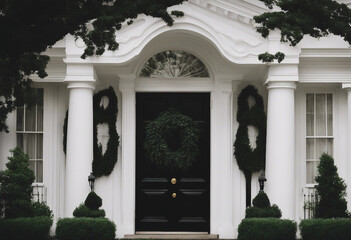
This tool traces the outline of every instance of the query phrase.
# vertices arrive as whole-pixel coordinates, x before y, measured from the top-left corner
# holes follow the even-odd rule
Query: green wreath
[[[116,130],[116,126],[118,107],[117,97],[113,88],[110,86],[109,88],[104,90],[100,91],[94,95],[93,99],[94,119],[94,158],[92,164],[92,168],[93,174],[97,177],[105,176],[109,176],[113,170],[115,165],[117,161],[119,141],[119,136]],[[102,124],[104,123],[108,125],[108,131],[109,139],[107,143],[107,148],[104,154],[102,152],[102,148],[101,144],[98,144],[98,137],[97,130],[98,124]],[[107,97],[109,101],[108,105],[105,110],[100,104],[103,97]]]
[[[192,166],[198,157],[199,149],[198,150],[199,135],[200,131],[196,122],[189,117],[182,114],[174,110],[168,110],[163,112],[153,121],[147,124],[145,133],[144,148],[146,156],[153,164],[161,168],[167,168],[173,170],[186,170]],[[167,140],[174,141],[177,134],[179,137],[179,142],[175,148],[169,145]]]

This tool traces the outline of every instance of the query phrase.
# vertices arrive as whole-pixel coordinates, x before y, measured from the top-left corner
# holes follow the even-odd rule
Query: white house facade
[[[74,209],[83,202],[90,190],[88,176],[92,170],[94,136],[93,121],[93,94],[112,86],[118,98],[118,113],[115,127],[119,136],[118,159],[111,174],[96,179],[94,189],[102,199],[106,216],[117,224],[117,237],[121,238],[141,232],[170,230],[174,232],[204,232],[215,234],[224,239],[237,238],[238,225],[245,216],[246,200],[245,178],[235,159],[233,147],[238,126],[236,118],[238,94],[248,85],[254,85],[263,99],[267,118],[265,190],[272,202],[280,207],[283,217],[298,221],[307,217],[305,202],[312,198],[319,156],[325,151],[334,157],[340,175],[348,185],[348,203],[351,210],[351,106],[351,51],[348,44],[338,37],[331,36],[317,40],[306,37],[296,48],[280,43],[280,34],[274,31],[266,40],[256,32],[253,17],[267,11],[267,7],[257,0],[190,0],[181,5],[170,8],[183,11],[185,15],[176,19],[173,26],[169,27],[161,20],[141,15],[129,26],[126,22],[116,36],[120,48],[114,52],[107,51],[102,56],[81,59],[85,44],[69,35],[46,52],[52,58],[47,69],[49,76],[43,79],[36,78],[33,86],[42,102],[31,109],[19,108],[8,116],[9,133],[0,133],[0,169],[4,169],[10,149],[20,145],[29,154],[31,166],[36,175],[35,196],[48,204],[53,211],[56,219],[71,216]],[[203,116],[205,139],[200,154],[206,163],[199,170],[205,176],[194,174],[178,178],[170,174],[146,177],[147,166],[142,165],[142,123],[150,120],[145,112],[152,112],[170,106],[177,106],[187,112]],[[186,202],[176,203],[183,195],[193,199],[191,209],[199,205],[198,216],[178,216],[179,224],[169,227],[166,222],[180,212]],[[169,63],[159,60],[160,68],[164,64],[182,65],[156,72],[146,66],[156,54],[175,54],[175,62]],[[264,64],[258,60],[258,55],[267,51],[273,53],[280,51],[286,54],[285,60],[281,63]],[[153,210],[154,216],[143,208],[154,199],[167,207],[161,211]],[[104,152],[109,137],[107,128],[102,126],[97,133]],[[255,172],[252,177],[251,191],[252,199],[259,191],[258,177],[261,172]],[[66,155],[63,150],[63,126],[67,110],[68,114]],[[255,130],[249,131],[250,141],[254,144]],[[202,68],[193,70],[186,70],[196,63]],[[160,184],[157,189],[151,187],[151,183]],[[153,73],[146,75],[142,72],[148,69]],[[170,181],[176,178],[176,184]],[[100,103],[108,105],[107,101]]]

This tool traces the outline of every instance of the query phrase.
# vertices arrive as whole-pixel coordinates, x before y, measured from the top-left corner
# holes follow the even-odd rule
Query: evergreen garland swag
[[[161,168],[167,168],[173,170],[186,170],[192,166],[196,160],[199,153],[198,146],[200,131],[196,122],[189,117],[182,114],[172,109],[163,112],[154,120],[147,124],[145,132],[144,148],[146,156],[153,164]],[[174,135],[178,131],[180,143],[177,149],[172,149],[167,143],[167,138]]]
[[[247,206],[251,206],[251,181],[252,173],[265,169],[266,141],[266,116],[264,110],[264,106],[262,97],[258,93],[257,89],[251,85],[247,85],[241,92],[238,98],[238,102],[237,121],[240,123],[236,135],[236,139],[234,145],[234,154],[239,167],[244,173],[246,180],[246,200]],[[252,150],[248,135],[248,127],[249,125],[256,127],[258,131],[258,135],[256,139],[256,148]],[[250,96],[254,98],[255,104],[250,108],[248,101]]]
[[[116,126],[118,107],[117,97],[111,85],[109,88],[101,91],[95,94],[93,98],[94,120],[94,157],[92,165],[93,174],[97,177],[106,176],[110,175],[113,170],[117,160],[119,141],[119,136],[116,130]],[[105,123],[108,125],[109,140],[107,144],[107,148],[105,154],[102,154],[102,146],[98,144],[97,132],[98,128],[98,124],[102,124]],[[108,98],[109,102],[107,107],[100,106],[101,101],[104,96]]]
[[[111,85],[109,88],[101,91],[95,94],[93,98],[93,107],[94,113],[93,117],[94,133],[94,159],[92,165],[93,174],[97,177],[106,176],[110,175],[113,170],[117,160],[119,141],[119,136],[116,130],[116,125],[118,109],[118,102],[117,97]],[[109,131],[109,140],[107,144],[107,149],[104,155],[102,153],[102,146],[98,144],[97,131],[97,125],[103,123],[107,123]],[[67,136],[68,114],[67,110],[66,115],[64,122],[63,131],[64,134],[63,139],[63,150],[66,155]],[[105,110],[101,105],[100,107],[101,100],[105,95],[109,101],[107,108]]]

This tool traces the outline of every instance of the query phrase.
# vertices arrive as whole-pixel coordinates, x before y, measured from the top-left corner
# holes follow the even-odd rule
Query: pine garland
[[[159,115],[159,117],[147,124],[145,134],[144,148],[146,156],[152,163],[160,168],[165,168],[173,170],[186,170],[192,166],[196,160],[199,152],[198,145],[200,131],[196,122],[189,117],[182,114],[174,110],[167,110]],[[174,134],[179,131],[179,137],[180,143],[178,149],[172,149],[167,143],[167,137],[172,136],[174,141]]]
[[[237,120],[239,124],[234,145],[234,155],[237,161],[239,167],[244,173],[246,180],[246,194],[247,198],[246,200],[247,206],[251,206],[251,177],[253,172],[259,171],[265,168],[266,144],[266,116],[264,110],[264,106],[262,97],[258,93],[257,89],[253,85],[249,85],[243,89],[238,98],[238,105]],[[248,130],[249,125],[256,127],[258,131],[258,135],[256,139],[256,148],[252,149],[249,143]],[[250,109],[248,99],[251,95],[255,100],[255,104]]]
[[[117,114],[118,110],[117,97],[111,85],[109,88],[101,91],[95,94],[93,98],[94,120],[94,157],[92,165],[93,173],[96,177],[106,176],[110,175],[113,170],[117,160],[119,141],[119,136],[117,133],[116,128]],[[109,140],[107,144],[107,148],[105,154],[102,154],[102,145],[98,145],[97,132],[97,128],[98,124],[102,124],[107,122],[109,131]],[[109,102],[105,110],[100,104],[101,99],[105,96],[108,98]]]

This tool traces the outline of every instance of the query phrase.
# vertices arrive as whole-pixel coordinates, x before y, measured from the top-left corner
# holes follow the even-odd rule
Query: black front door
[[[180,231],[209,232],[210,228],[210,97],[209,93],[137,93],[136,97],[137,103],[136,110],[136,115],[137,123],[136,127],[137,133],[136,137],[137,141],[136,148],[136,218],[136,231]],[[145,135],[145,127],[147,123],[157,118],[159,114],[170,108],[176,109],[181,113],[190,117],[197,122],[201,131],[199,146],[199,153],[198,158],[191,168],[185,171],[179,170],[161,169],[146,159],[143,146]]]

